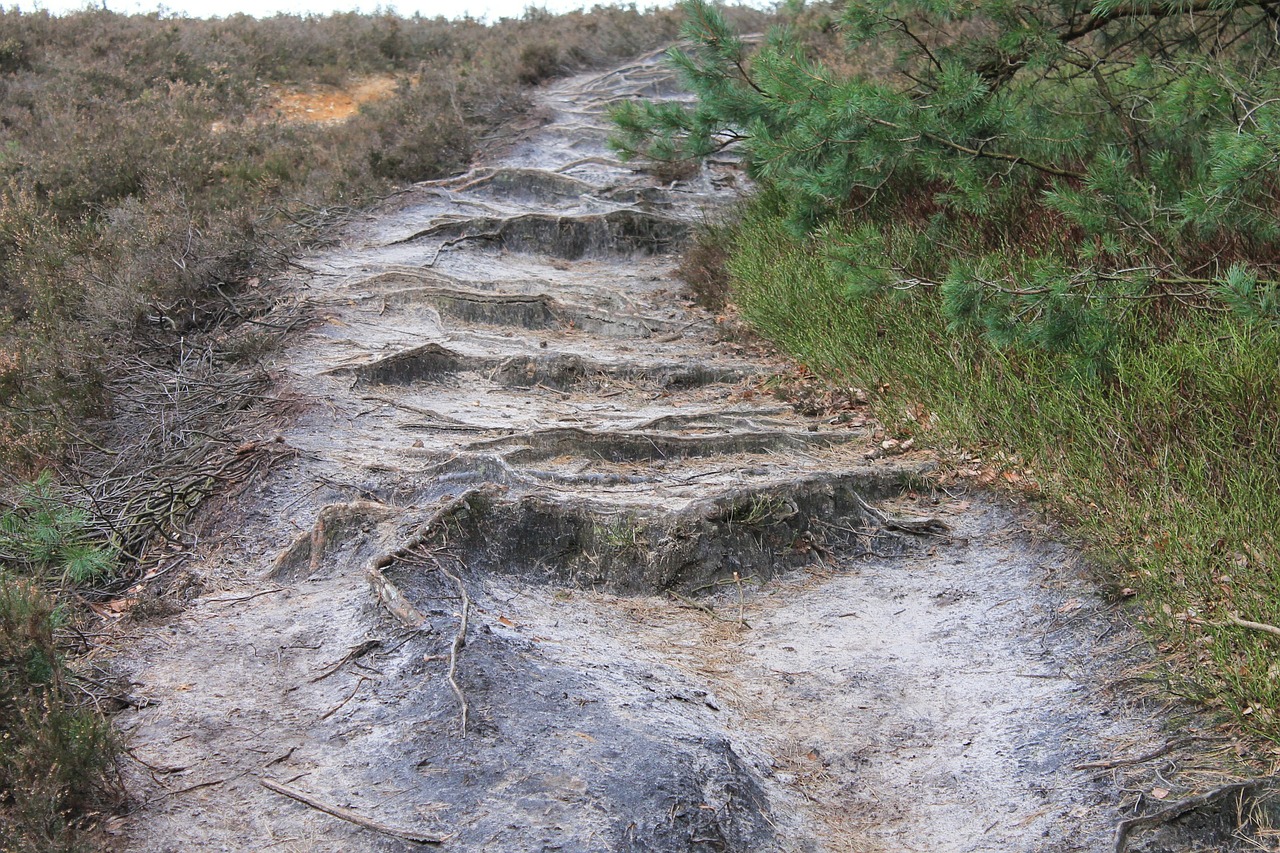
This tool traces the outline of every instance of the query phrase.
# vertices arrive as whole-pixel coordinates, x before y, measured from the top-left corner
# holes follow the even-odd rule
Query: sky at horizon
[[[599,5],[633,5],[633,3],[604,0],[18,0],[0,3],[6,9],[19,9],[23,11],[46,10],[55,15],[90,8],[104,8],[126,14],[160,12],[191,17],[221,17],[241,13],[261,17],[279,14],[327,14],[352,11],[370,13],[386,10],[405,16],[420,14],[426,17],[460,18],[468,16],[489,21],[522,16],[527,8],[534,7],[558,14]],[[673,5],[674,0],[636,0],[635,6],[641,9]]]

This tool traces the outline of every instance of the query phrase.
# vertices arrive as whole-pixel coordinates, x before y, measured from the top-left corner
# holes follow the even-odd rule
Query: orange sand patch
[[[277,96],[272,107],[279,119],[288,122],[323,123],[335,123],[345,121],[354,115],[361,104],[386,98],[393,94],[398,81],[394,76],[378,76],[359,79],[343,89],[329,86],[313,86],[303,90],[283,90]]]

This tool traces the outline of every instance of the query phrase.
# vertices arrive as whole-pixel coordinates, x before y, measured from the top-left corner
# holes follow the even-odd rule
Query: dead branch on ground
[[[714,620],[734,623],[745,629],[751,629],[751,625],[743,618],[744,614],[740,613],[740,619],[727,619],[719,614],[709,605],[672,590],[668,590],[667,594],[673,600],[688,607],[701,611],[707,614]]]
[[[78,481],[72,480],[73,498],[90,512],[100,532],[127,560],[141,561],[152,543],[161,538],[171,542],[193,538],[187,527],[206,498],[243,487],[294,451],[273,434],[281,401],[270,393],[271,377],[258,367],[229,368],[214,345],[181,343],[153,361],[136,356],[121,360],[112,370],[121,377],[110,388],[115,414],[111,425],[117,434],[109,451],[95,445],[82,446],[74,466]]]
[[[1143,763],[1162,756],[1175,749],[1190,743],[1195,738],[1177,738],[1167,742],[1160,747],[1139,755],[1130,757],[1087,762],[1074,765],[1073,769],[1077,770],[1096,769],[1111,769]]]
[[[204,599],[208,603],[227,604],[248,601],[260,597],[288,591],[287,587],[276,587],[245,595],[230,597]]]
[[[1227,613],[1227,620],[1231,623],[1236,625],[1254,630],[1271,634],[1276,636],[1280,636],[1280,628],[1272,625],[1252,621],[1244,619],[1233,613]]]
[[[325,803],[293,787],[264,778],[259,780],[261,785],[271,790],[324,813],[381,834],[420,844],[438,845],[443,843],[443,837],[398,828],[366,818],[347,808]]]
[[[370,638],[354,646],[340,659],[326,668],[320,675],[312,679],[307,683],[314,684],[334,674],[348,662],[356,660],[370,652],[383,646],[383,640],[375,638]]]

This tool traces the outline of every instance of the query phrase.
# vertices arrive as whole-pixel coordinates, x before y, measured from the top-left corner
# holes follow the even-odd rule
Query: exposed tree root
[[[401,545],[370,560],[365,572],[377,598],[390,613],[408,628],[418,630],[426,626],[426,616],[405,599],[398,588],[385,577],[382,570],[399,560],[405,559],[422,546],[433,533],[438,523],[477,494],[493,494],[495,487],[468,489],[459,497],[446,500],[424,521],[414,531]]]
[[[388,580],[379,569],[371,568],[365,573],[377,599],[401,624],[412,630],[431,630],[426,620],[426,616],[406,600],[398,588]]]
[[[461,599],[461,609],[458,629],[451,644],[449,653],[447,677],[452,688],[459,701],[461,710],[461,737],[466,738],[469,708],[465,695],[456,677],[458,658],[466,643],[466,636],[468,628],[470,600],[464,584],[459,576],[451,572],[432,555],[432,560],[438,570],[454,582]]]
[[[1124,853],[1128,848],[1128,838],[1135,829],[1141,827],[1168,823],[1195,809],[1214,804],[1233,796],[1242,797],[1262,789],[1276,786],[1276,777],[1265,777],[1225,785],[1196,796],[1182,800],[1153,813],[1123,820],[1116,826],[1114,840],[1114,853]]]

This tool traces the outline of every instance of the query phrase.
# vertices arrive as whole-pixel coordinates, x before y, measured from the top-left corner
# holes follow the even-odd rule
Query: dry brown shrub
[[[731,278],[727,268],[730,251],[730,228],[720,224],[704,223],[697,228],[693,239],[686,249],[676,270],[677,276],[688,285],[691,294],[698,305],[709,310],[718,311],[724,308],[731,300]]]

